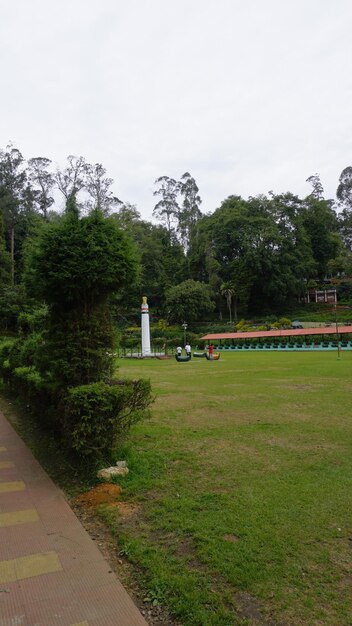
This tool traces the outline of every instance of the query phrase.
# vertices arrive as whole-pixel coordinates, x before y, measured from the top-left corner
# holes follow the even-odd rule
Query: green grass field
[[[335,353],[249,353],[223,354],[219,363],[194,358],[190,363],[180,364],[173,360],[119,360],[119,375],[151,378],[156,397],[151,419],[135,427],[124,452],[128,459],[131,474],[122,481],[125,499],[136,506],[125,507],[129,514],[116,513],[116,509],[107,509],[104,515],[117,530],[127,557],[139,565],[151,602],[167,604],[182,625],[229,626],[233,624],[318,625],[334,626],[352,624],[351,596],[352,528],[352,422],[351,395],[352,353],[343,352],[339,362]]]

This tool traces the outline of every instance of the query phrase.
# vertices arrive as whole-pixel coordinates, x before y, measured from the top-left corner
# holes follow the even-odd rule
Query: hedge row
[[[108,382],[96,382],[60,390],[54,382],[44,378],[35,365],[36,355],[35,347],[41,340],[40,333],[34,339],[33,334],[27,338],[5,343],[0,347],[0,373],[5,384],[19,395],[28,408],[40,422],[42,426],[59,434],[63,439],[67,447],[74,451],[79,457],[94,457],[94,459],[109,459],[114,449],[121,441],[132,425],[144,417],[147,409],[152,400],[150,382],[146,380],[117,380]]]

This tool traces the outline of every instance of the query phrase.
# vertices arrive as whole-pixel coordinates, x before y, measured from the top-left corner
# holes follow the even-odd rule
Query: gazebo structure
[[[352,350],[352,325],[346,326],[334,326],[327,327],[296,329],[243,332],[221,333],[210,333],[204,336],[200,339],[208,343],[212,342],[216,350],[285,350],[289,351],[296,350],[335,350],[338,348],[345,350]]]

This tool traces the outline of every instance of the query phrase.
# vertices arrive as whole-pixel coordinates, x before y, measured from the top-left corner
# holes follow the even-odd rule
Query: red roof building
[[[305,336],[347,334],[352,334],[352,325],[346,326],[337,326],[333,326],[316,328],[294,329],[287,329],[263,331],[220,333],[210,333],[200,338],[205,341],[209,341],[231,339],[248,339],[292,337]]]

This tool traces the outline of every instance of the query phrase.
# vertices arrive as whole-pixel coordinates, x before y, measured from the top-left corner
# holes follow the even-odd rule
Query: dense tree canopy
[[[316,268],[308,236],[303,226],[300,200],[290,194],[270,197],[260,196],[246,201],[237,196],[230,196],[212,215],[204,217],[199,224],[199,230],[204,235],[202,248],[198,248],[198,267],[206,267],[210,249],[213,252],[211,270],[217,272],[221,283],[230,284],[238,302],[245,307],[249,304],[252,308],[276,306],[300,295],[304,288],[304,280],[315,274]],[[205,278],[206,282],[210,281],[210,269]],[[192,250],[193,262],[197,252]]]
[[[213,302],[210,297],[210,291],[208,286],[203,283],[189,279],[169,289],[166,295],[166,306],[168,310],[168,316],[170,320],[181,323],[186,320],[190,322],[197,320],[207,319],[215,307]]]
[[[138,311],[141,295],[147,294],[152,307],[164,318],[170,309],[167,298],[172,288],[190,280],[207,285],[217,316],[236,317],[238,311],[267,311],[285,307],[297,301],[312,281],[351,275],[352,260],[352,167],[346,167],[341,174],[337,190],[337,203],[324,198],[324,190],[318,173],[307,177],[313,191],[303,199],[290,193],[261,195],[245,199],[237,195],[230,195],[210,214],[201,214],[201,197],[197,183],[191,173],[186,172],[179,177],[162,175],[155,182],[155,223],[143,220],[135,205],[119,200],[113,190],[113,181],[100,163],[90,164],[83,157],[70,155],[65,166],[55,172],[50,159],[43,157],[30,158],[27,162],[17,148],[10,145],[0,152],[0,210],[4,232],[0,239],[0,274],[3,286],[9,282],[14,286],[23,282],[23,259],[27,241],[48,222],[46,234],[32,250],[26,273],[26,281],[36,295],[49,301],[79,300],[88,293],[94,294],[95,284],[103,289],[117,288],[117,293],[111,301],[114,310],[125,316]],[[65,202],[64,212],[71,226],[61,219],[54,200],[60,197],[56,190],[60,190]],[[111,261],[103,271],[97,270],[103,249]],[[61,286],[55,262],[66,279],[65,289]],[[94,224],[110,215],[99,231],[94,231]],[[41,278],[34,279],[38,263],[43,268]],[[82,236],[87,237],[86,249],[82,250],[80,245]],[[110,270],[118,261],[120,269],[117,274]],[[56,251],[50,258],[49,248]]]
[[[58,305],[76,304],[96,298],[98,294],[100,298],[111,292],[116,291],[129,282],[133,283],[136,272],[137,261],[133,250],[123,233],[112,218],[105,218],[101,210],[95,210],[89,215],[80,219],[74,215],[68,214],[59,221],[49,224],[43,231],[36,244],[31,247],[27,263],[26,281],[31,294],[48,302]]]
[[[0,212],[0,285],[4,286],[8,285],[10,281],[10,277],[11,261],[10,256],[6,248],[4,235],[3,222],[3,218]]]

